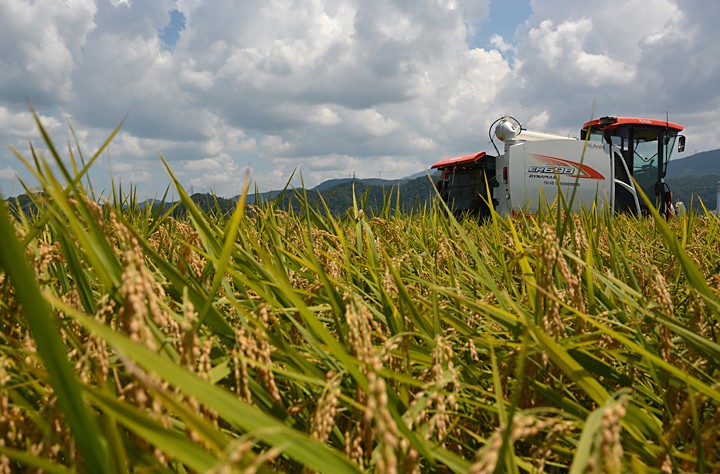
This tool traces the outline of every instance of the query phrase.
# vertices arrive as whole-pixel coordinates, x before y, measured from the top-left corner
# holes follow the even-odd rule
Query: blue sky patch
[[[178,10],[172,10],[170,13],[170,22],[159,32],[159,37],[162,43],[163,48],[169,51],[173,51],[176,44],[180,37],[180,33],[185,27],[185,17],[183,13]]]
[[[488,18],[477,26],[477,31],[473,40],[471,40],[471,46],[480,47],[487,49],[494,49],[491,39],[493,35],[500,35],[507,43],[511,43],[515,32],[518,26],[528,19],[531,13],[531,8],[529,0],[491,0],[489,7],[489,13]]]

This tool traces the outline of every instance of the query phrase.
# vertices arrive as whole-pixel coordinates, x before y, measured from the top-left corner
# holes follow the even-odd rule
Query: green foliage
[[[113,190],[110,200],[98,200],[82,183],[87,166],[67,168],[53,151],[50,163],[40,153],[25,162],[42,183],[42,193],[29,198],[33,212],[0,215],[0,240],[13,243],[0,253],[0,469],[10,472],[38,468],[51,472],[272,472],[683,472],[720,471],[720,388],[719,219],[690,213],[670,222],[597,212],[567,214],[560,209],[545,209],[535,216],[493,217],[483,226],[449,217],[435,202],[399,214],[397,194],[385,193],[372,214],[366,206],[373,201],[371,188],[351,187],[344,210],[333,207],[326,194],[299,193],[284,211],[279,201],[244,208],[245,193],[230,210],[220,199],[196,200],[175,183],[179,204],[141,207],[134,195]]]
[[[701,213],[703,204],[709,210],[713,210],[717,209],[717,183],[720,182],[720,175],[710,174],[706,174],[701,176],[683,176],[670,178],[666,179],[673,193],[673,199],[682,201],[688,209],[691,207],[695,210]]]

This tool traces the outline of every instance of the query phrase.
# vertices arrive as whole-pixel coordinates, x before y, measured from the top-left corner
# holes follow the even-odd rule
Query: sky
[[[42,154],[43,144],[31,112],[32,107],[67,161],[69,146],[89,158],[124,119],[121,129],[89,172],[94,190],[107,196],[114,185],[133,186],[141,197],[162,196],[170,181],[163,159],[186,190],[228,197],[239,195],[246,180],[261,191],[283,188],[293,176],[292,185],[314,186],[328,179],[352,176],[394,179],[421,172],[439,159],[477,151],[491,151],[487,127],[504,113],[516,117],[526,128],[577,136],[584,121],[605,115],[666,118],[686,126],[687,154],[720,148],[720,28],[720,2],[713,0],[609,0],[589,3],[569,0],[0,0],[0,196],[13,196],[24,192],[19,180],[33,186],[33,177],[12,150],[30,158],[30,142]]]

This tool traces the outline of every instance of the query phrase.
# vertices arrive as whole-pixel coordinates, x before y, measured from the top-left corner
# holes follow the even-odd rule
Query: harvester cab
[[[636,202],[636,193],[630,175],[640,187],[661,214],[667,215],[672,212],[672,194],[664,180],[669,162],[676,140],[678,141],[678,152],[684,151],[685,137],[677,134],[683,130],[682,126],[671,122],[639,118],[604,117],[586,123],[581,130],[581,139],[587,139],[589,143],[606,143],[612,146],[612,155],[615,171],[614,208],[619,211],[638,212],[648,212],[645,203],[641,198]]]
[[[677,141],[679,151],[683,151],[685,143],[682,126],[666,121],[639,118],[605,117],[587,122],[581,129],[580,139],[527,130],[513,117],[503,116],[491,125],[489,135],[495,149],[495,155],[479,152],[441,160],[431,166],[440,172],[436,184],[439,194],[455,214],[476,215],[482,219],[490,216],[490,205],[500,214],[535,213],[543,201],[551,203],[562,197],[574,209],[609,206],[617,212],[647,213],[648,209],[638,192],[639,186],[661,213],[668,215],[672,212],[672,195],[664,180],[671,154]],[[499,139],[504,145],[502,151],[497,148],[493,138]]]

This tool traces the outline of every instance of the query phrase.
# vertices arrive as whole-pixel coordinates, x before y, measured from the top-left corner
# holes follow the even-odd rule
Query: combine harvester
[[[536,213],[541,202],[553,203],[561,192],[573,210],[608,206],[618,212],[645,214],[648,210],[637,189],[638,185],[666,218],[673,213],[672,194],[664,180],[668,163],[677,140],[679,153],[685,149],[685,137],[679,134],[684,127],[670,122],[643,118],[605,117],[587,122],[581,129],[579,139],[527,130],[513,117],[503,116],[490,126],[489,136],[496,152],[496,157],[482,152],[437,161],[431,168],[441,171],[436,185],[441,197],[456,215],[475,215],[483,219],[490,215],[490,203],[500,215]],[[500,153],[492,137],[493,127],[495,136],[504,143],[504,152]]]

